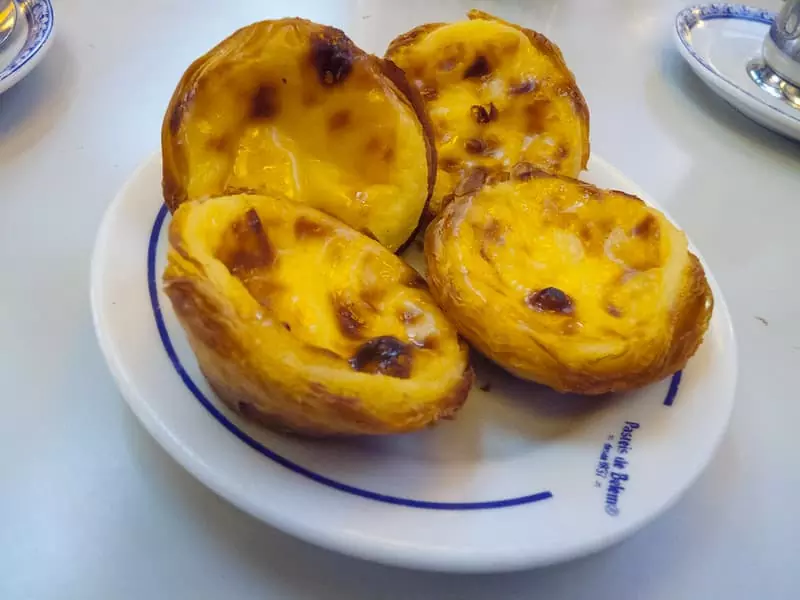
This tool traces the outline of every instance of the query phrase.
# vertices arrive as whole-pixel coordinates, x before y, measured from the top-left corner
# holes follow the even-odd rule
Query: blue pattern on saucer
[[[708,4],[692,6],[682,10],[677,14],[675,22],[676,32],[681,43],[690,56],[707,70],[735,89],[762,104],[766,108],[794,121],[800,121],[795,115],[782,111],[766,102],[751,92],[742,88],[721,74],[701,57],[696,52],[692,42],[691,35],[693,29],[703,22],[716,19],[735,19],[749,21],[771,26],[776,17],[776,12],[741,4],[719,3],[712,3]]]
[[[52,34],[54,25],[54,11],[50,0],[16,0],[20,19],[25,17],[28,27],[27,37],[20,51],[7,67],[0,71],[0,82],[12,76],[28,63],[43,47]]]

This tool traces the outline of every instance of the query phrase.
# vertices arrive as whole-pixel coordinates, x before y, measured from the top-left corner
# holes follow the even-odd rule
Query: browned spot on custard
[[[279,110],[279,97],[276,89],[270,85],[262,84],[256,90],[252,98],[250,114],[253,119],[261,120],[270,118],[276,115]]]
[[[442,209],[443,209],[449,205],[454,199],[455,201],[455,194],[450,193],[452,194],[447,194],[442,197]]]
[[[439,349],[441,344],[440,343],[440,337],[433,335],[429,335],[423,342],[422,346],[424,349],[434,351]]]
[[[553,287],[548,287],[537,291],[529,293],[526,299],[526,303],[529,307],[541,312],[553,312],[568,315],[574,313],[574,305],[572,299],[560,289]]]
[[[526,130],[528,133],[537,134],[545,130],[549,111],[550,103],[548,100],[540,99],[535,100],[525,108],[526,120]]]
[[[424,86],[420,91],[421,95],[426,101],[430,101],[434,100],[438,98],[438,90],[431,86]]]
[[[467,153],[474,154],[480,154],[485,151],[487,146],[485,141],[479,139],[471,138],[464,141],[464,147]]]
[[[463,196],[477,192],[482,187],[486,181],[488,173],[487,169],[483,167],[475,167],[465,176],[461,180],[454,190],[454,196]]]
[[[359,347],[354,356],[350,359],[349,363],[354,370],[365,373],[385,375],[402,379],[410,378],[412,363],[411,348],[396,338],[389,336],[381,336],[370,340]]]
[[[320,83],[324,86],[332,86],[342,83],[352,72],[354,59],[352,45],[348,39],[342,34],[336,37],[324,34],[312,39],[310,56],[311,62],[317,74]]]
[[[607,313],[612,316],[616,318],[620,318],[622,315],[621,309],[614,305],[609,303],[606,308]]]
[[[376,136],[372,136],[368,141],[365,148],[367,154],[374,156],[379,156],[384,162],[391,163],[395,157],[395,150],[392,142],[388,141]]]
[[[230,138],[224,135],[214,137],[210,138],[207,143],[208,148],[214,151],[223,153],[227,153],[231,142]]]
[[[357,315],[352,302],[333,296],[331,300],[335,317],[336,317],[340,332],[346,337],[353,339],[360,339],[365,325],[364,321]]]
[[[450,173],[457,172],[460,168],[460,163],[457,159],[451,158],[441,158],[439,161],[439,168],[444,171]]]
[[[255,209],[250,208],[240,219],[233,222],[230,228],[223,234],[222,239],[216,253],[216,257],[224,264],[233,275],[238,275],[271,266],[275,263],[277,256]]]
[[[345,109],[341,109],[332,114],[328,121],[328,129],[331,131],[335,131],[345,127],[351,122],[351,114],[349,110]]]
[[[529,93],[535,90],[536,86],[535,80],[531,79],[526,79],[526,80],[519,82],[514,83],[510,85],[508,91],[510,95],[520,95]]]
[[[464,79],[473,78],[479,78],[488,75],[491,71],[491,67],[486,57],[482,55],[478,55],[470,66],[464,71]]]
[[[317,238],[323,238],[327,236],[331,233],[331,229],[326,225],[301,215],[296,221],[294,227],[294,231],[296,239]]]
[[[644,238],[649,238],[658,237],[660,233],[657,221],[652,214],[647,214],[644,219],[634,226],[631,232],[633,236]]]
[[[490,102],[488,106],[478,105],[473,105],[471,108],[471,112],[474,119],[478,124],[485,124],[497,119],[499,113],[494,104]]]

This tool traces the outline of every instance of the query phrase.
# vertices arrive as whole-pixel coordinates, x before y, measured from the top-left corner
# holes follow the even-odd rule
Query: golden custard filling
[[[382,61],[359,50],[340,31],[296,19],[256,23],[237,32],[191,66],[177,89],[163,128],[165,196],[172,209],[181,201],[240,192],[273,192],[331,214],[396,251],[414,232],[429,193],[429,155],[426,134],[412,102],[397,85],[403,85],[402,75],[387,71]]]
[[[612,345],[646,333],[654,312],[665,298],[665,287],[684,264],[672,247],[686,248],[686,238],[657,212],[621,193],[602,193],[589,186],[583,187],[580,195],[567,193],[567,183],[553,177],[531,198],[519,186],[509,183],[485,189],[479,196],[467,200],[455,213],[464,217],[453,236],[451,260],[469,265],[467,277],[476,291],[498,292],[518,300],[516,308],[522,320],[539,331],[557,336],[580,334],[582,338],[599,338]],[[476,247],[480,256],[476,259],[469,258]],[[675,257],[670,264],[666,259],[671,255]]]
[[[425,249],[429,284],[435,299],[460,331],[477,349],[511,372],[561,391],[594,394],[638,388],[670,375],[682,367],[697,348],[707,328],[714,302],[700,262],[689,250],[686,236],[659,212],[637,198],[618,191],[605,190],[568,178],[533,170],[523,177],[489,187],[451,203],[426,231]]]
[[[587,106],[559,50],[540,34],[503,22],[478,11],[472,11],[468,22],[423,25],[393,40],[386,55],[405,70],[410,82],[420,90],[432,122],[438,155],[437,181],[430,209],[434,215],[452,199],[473,192],[484,184],[508,179],[513,171],[526,163],[557,173],[575,177],[585,167],[589,152],[589,118]]]
[[[460,377],[466,367],[465,353],[454,329],[431,298],[423,279],[410,267],[380,245],[323,214],[282,200],[245,196],[210,199],[185,210],[177,252],[171,256],[176,263],[182,262],[181,253],[201,263],[213,286],[228,299],[257,352],[280,354],[281,345],[296,347],[322,368],[342,371],[336,376],[356,380],[370,379],[364,375],[382,374],[413,383],[442,381],[442,372],[454,368]],[[167,281],[173,276],[172,266],[164,273]]]

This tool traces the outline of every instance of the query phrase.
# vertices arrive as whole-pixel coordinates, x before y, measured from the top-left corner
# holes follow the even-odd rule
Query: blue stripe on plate
[[[148,246],[147,266],[148,288],[152,307],[158,331],[165,350],[173,366],[183,382],[189,390],[201,404],[219,423],[240,440],[272,461],[293,472],[325,486],[353,495],[380,502],[412,508],[455,511],[495,509],[524,505],[552,498],[551,491],[543,491],[529,495],[497,500],[480,502],[435,502],[388,495],[368,490],[340,482],[310,470],[272,451],[240,429],[221,412],[203,393],[190,377],[179,359],[169,336],[160,307],[155,274],[156,257],[160,233],[169,210],[163,204],[155,219]],[[672,380],[665,404],[670,407],[677,393],[681,373],[677,373]]]

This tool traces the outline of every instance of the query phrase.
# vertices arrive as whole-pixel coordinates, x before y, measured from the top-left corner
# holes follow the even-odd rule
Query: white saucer
[[[694,71],[709,87],[742,113],[764,126],[786,136],[800,140],[800,110],[771,95],[759,87],[748,75],[747,66],[752,60],[760,58],[764,40],[775,17],[773,12],[738,4],[715,3],[687,8],[676,15],[675,38],[678,49]]]
[[[162,202],[160,158],[155,154],[135,173],[110,206],[99,231],[93,255],[91,293],[94,322],[102,350],[126,400],[147,429],[174,458],[210,488],[254,516],[310,542],[359,557],[414,568],[453,571],[503,571],[553,563],[595,551],[628,536],[675,502],[706,466],[724,434],[733,403],[737,366],[736,351],[729,313],[719,287],[707,270],[716,303],[707,338],[684,372],[634,393],[602,398],[563,397],[547,389],[512,378],[484,360],[476,361],[477,382],[462,412],[452,421],[419,433],[375,439],[312,441],[279,436],[247,423],[221,405],[204,380],[159,281],[165,264],[166,232],[170,217]],[[598,157],[593,158],[585,178],[601,186],[626,190],[650,201],[642,191]]]
[[[50,0],[17,0],[18,16],[16,26],[11,36],[0,50],[0,93],[4,92],[24,78],[43,58],[50,46],[53,39],[54,23],[54,13]]]

